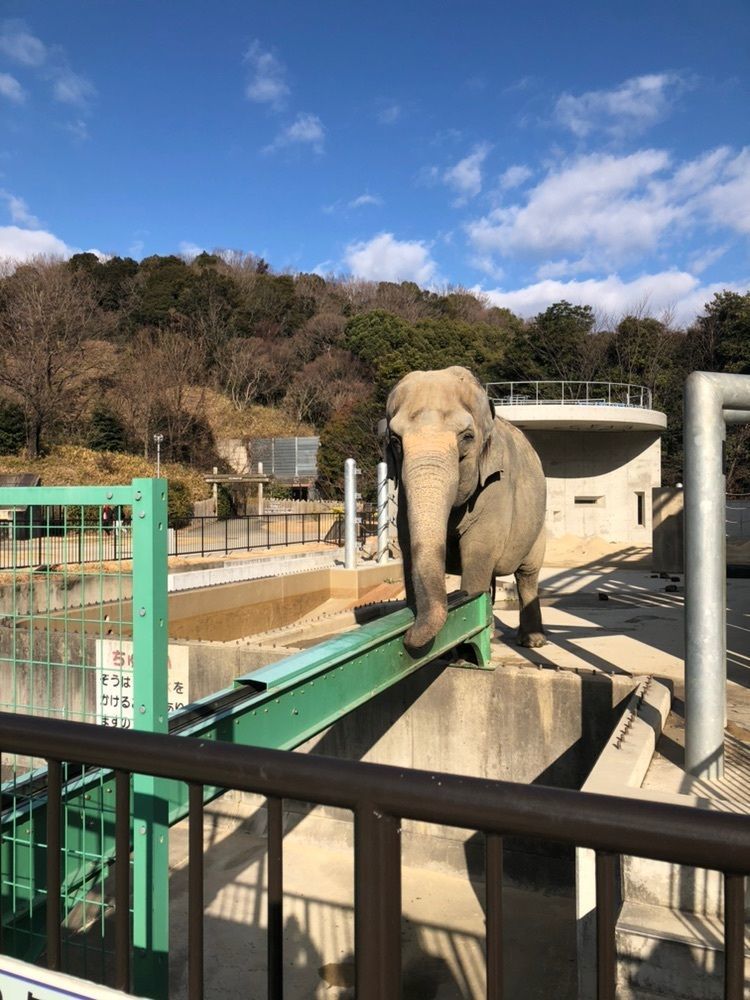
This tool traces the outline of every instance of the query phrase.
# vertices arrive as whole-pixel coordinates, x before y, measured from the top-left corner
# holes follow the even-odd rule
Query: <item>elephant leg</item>
[[[491,554],[479,551],[472,551],[471,547],[461,545],[461,562],[462,566],[461,589],[470,594],[476,594],[489,591],[494,583],[494,561]]]
[[[546,537],[543,530],[527,557],[515,572],[515,576],[520,604],[520,621],[516,641],[518,645],[533,648],[543,646],[547,641],[543,628],[538,592],[538,579],[545,551]]]

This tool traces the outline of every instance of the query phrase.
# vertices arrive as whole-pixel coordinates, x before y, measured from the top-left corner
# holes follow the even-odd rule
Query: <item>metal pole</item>
[[[685,674],[686,731],[685,740],[685,767],[688,772],[709,779],[722,777],[724,769],[724,728],[726,720],[726,502],[723,450],[726,423],[750,422],[750,377],[706,372],[693,372],[686,381],[684,406],[685,500],[685,619],[686,641]]]
[[[345,528],[344,532],[345,554],[345,569],[356,569],[356,478],[357,474],[356,463],[355,459],[346,459],[344,465],[344,508]]]
[[[263,515],[263,505],[264,501],[263,492],[263,483],[258,481],[257,488],[257,495],[258,515]],[[263,475],[263,462],[258,462],[257,470],[259,475]]]
[[[388,470],[387,463],[381,461],[377,466],[377,562],[387,561],[389,552],[388,547],[388,504]]]
[[[159,478],[160,476],[160,450],[161,444],[164,438],[164,434],[158,433],[153,436],[154,441],[156,444],[156,477]]]
[[[725,429],[720,400],[711,381],[694,372],[686,380],[684,406],[685,588],[686,656],[685,667],[686,733],[685,770],[707,778],[720,778],[723,773],[723,741],[726,675],[725,574],[725,481],[722,466],[722,451]]]

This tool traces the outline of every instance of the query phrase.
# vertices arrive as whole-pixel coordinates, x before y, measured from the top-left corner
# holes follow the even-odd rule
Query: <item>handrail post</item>
[[[355,811],[355,989],[358,1000],[382,1000],[401,996],[401,883],[400,822],[394,817],[384,814],[374,804],[365,802]]]

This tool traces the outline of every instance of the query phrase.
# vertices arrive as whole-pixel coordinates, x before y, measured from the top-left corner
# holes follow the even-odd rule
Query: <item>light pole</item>
[[[164,438],[164,434],[158,433],[153,435],[153,439],[156,445],[157,452],[156,463],[156,475],[158,479],[160,475],[160,452],[161,444]]]

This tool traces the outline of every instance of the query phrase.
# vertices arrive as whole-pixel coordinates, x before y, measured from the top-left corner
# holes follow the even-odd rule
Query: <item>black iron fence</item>
[[[722,871],[725,877],[724,970],[726,1000],[742,1000],[744,969],[744,879],[750,872],[750,823],[746,816],[567,790],[412,770],[281,751],[214,743],[182,737],[108,730],[89,725],[1,713],[0,747],[5,752],[46,758],[49,763],[46,812],[47,964],[58,969],[61,961],[61,814],[64,797],[60,763],[74,761],[116,772],[115,986],[127,990],[130,982],[131,936],[129,908],[130,780],[133,772],[182,781],[189,785],[189,922],[188,997],[192,1000],[203,998],[203,815],[205,787],[218,786],[266,796],[268,811],[268,997],[278,1000],[283,996],[283,883],[282,804],[286,798],[350,809],[354,815],[356,994],[359,1000],[390,1000],[401,995],[401,882],[400,831],[402,818],[484,831],[486,867],[486,955],[488,999],[503,998],[503,836],[537,837],[596,851],[597,997],[601,1000],[615,1000],[618,855],[627,854]]]
[[[344,519],[341,513],[325,512],[321,513],[295,513],[255,514],[224,519],[213,516],[194,517],[187,526],[174,530],[170,537],[169,554],[174,556],[209,555],[318,542],[344,544]],[[26,524],[18,521],[0,522],[0,569],[94,563],[132,559],[132,536],[129,523],[115,516],[96,525],[56,523],[48,516]],[[358,531],[360,541],[376,532],[376,514],[366,511],[359,515]]]

